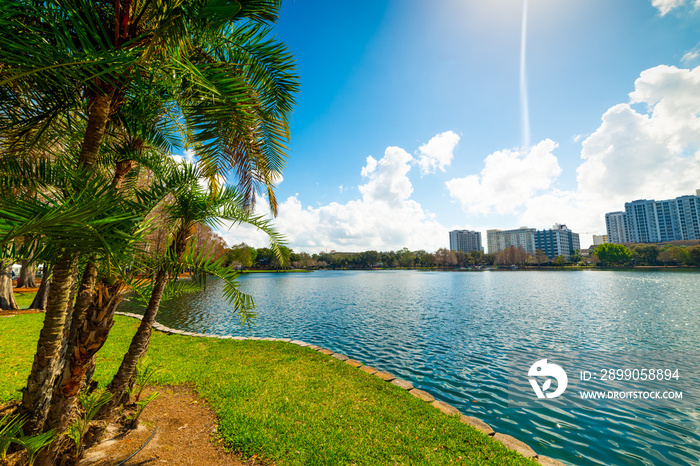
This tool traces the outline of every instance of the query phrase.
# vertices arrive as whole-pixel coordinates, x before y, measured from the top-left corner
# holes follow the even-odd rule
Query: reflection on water
[[[661,465],[700,464],[700,403],[687,398],[678,409],[655,409],[653,403],[631,408],[612,404],[602,409],[566,409],[558,406],[536,410],[508,407],[506,371],[508,352],[585,351],[700,351],[700,302],[698,273],[579,271],[478,272],[458,273],[401,271],[354,272],[345,271],[304,274],[253,274],[240,277],[242,289],[254,296],[260,313],[255,328],[240,327],[235,315],[222,300],[221,283],[211,279],[207,291],[164,305],[157,320],[165,325],[195,332],[252,336],[287,337],[321,345],[400,376],[464,412],[481,418],[498,431],[511,434],[531,445],[537,452],[572,464]],[[686,376],[687,387],[700,388],[700,374],[697,367]]]

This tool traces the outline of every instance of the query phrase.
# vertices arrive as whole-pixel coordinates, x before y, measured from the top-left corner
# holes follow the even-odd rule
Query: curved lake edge
[[[696,464],[700,456],[700,424],[694,423],[699,411],[689,406],[660,411],[650,406],[609,406],[600,410],[543,408],[537,411],[509,404],[507,379],[509,355],[529,352],[541,359],[553,351],[561,353],[563,367],[580,363],[580,352],[603,351],[607,352],[684,350],[700,343],[696,330],[700,316],[691,309],[700,309],[696,274],[686,269],[669,269],[667,274],[643,270],[615,270],[586,273],[494,273],[433,273],[421,270],[325,270],[310,274],[253,274],[240,277],[241,290],[255,297],[259,315],[255,325],[242,327],[221,293],[221,280],[209,279],[206,292],[189,295],[163,306],[157,320],[170,327],[201,334],[234,335],[245,337],[288,337],[318,344],[361,361],[368,361],[438,396],[461,411],[488,421],[496,430],[516,436],[537,447],[538,452],[569,464],[612,464]],[[700,388],[698,375],[688,373],[690,386]],[[137,306],[121,310],[141,314]]]
[[[269,341],[282,342],[308,348],[344,362],[367,373],[378,377],[386,382],[408,391],[412,395],[428,403],[448,416],[460,416],[460,421],[501,443],[509,449],[518,453],[527,458],[537,461],[539,465],[550,466],[565,466],[565,464],[555,459],[545,456],[538,455],[533,449],[523,442],[510,435],[496,432],[487,424],[480,419],[462,414],[458,409],[440,400],[436,400],[434,396],[427,392],[416,388],[409,382],[395,377],[389,373],[355,360],[351,359],[347,356],[300,340],[293,340],[289,338],[259,337],[249,337],[209,334],[190,332],[171,328],[154,321],[152,329],[167,334],[205,338],[226,339],[246,341]],[[116,315],[142,320],[142,315],[132,313],[117,311]]]

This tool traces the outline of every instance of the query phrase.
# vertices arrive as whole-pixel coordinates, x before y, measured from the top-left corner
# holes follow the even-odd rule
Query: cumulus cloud
[[[682,193],[692,193],[700,181],[700,66],[692,70],[666,66],[658,66],[643,72],[635,83],[635,89],[630,95],[630,103],[613,106],[603,115],[600,127],[584,141],[581,156],[584,161],[577,170],[579,191],[603,199],[613,199],[618,202],[640,198],[665,198],[674,197]],[[641,113],[633,109],[630,104],[646,104],[647,112]]]
[[[538,143],[539,152],[537,156],[512,150],[501,151],[487,156],[482,173],[448,181],[447,187],[452,197],[460,202],[467,213],[514,213],[513,226],[526,225],[541,228],[560,221],[579,233],[604,233],[604,213],[625,208],[623,203],[638,199],[666,199],[693,193],[700,187],[700,67],[691,70],[667,66],[657,66],[641,73],[627,102],[615,105],[606,111],[598,128],[582,142],[581,163],[577,169],[577,188],[572,190],[555,189],[554,183],[561,172],[553,152],[557,145],[550,140]],[[640,103],[643,110],[636,110]]]
[[[409,164],[414,158],[404,150],[398,147],[388,147],[383,158],[377,162],[371,155],[367,159],[367,163],[361,172],[362,176],[369,179],[367,183],[358,187],[366,202],[378,201],[393,204],[408,199],[414,190],[407,174],[411,168]]]
[[[449,166],[453,158],[453,152],[461,137],[452,131],[448,131],[435,136],[427,143],[419,147],[418,152],[419,157],[417,162],[423,175],[434,173],[437,169],[445,173],[445,167]]]
[[[549,188],[562,171],[553,152],[557,145],[554,141],[547,139],[526,150],[517,149],[497,151],[487,156],[480,174],[471,175],[461,178],[455,178],[446,182],[446,186],[451,196],[459,201],[466,212],[477,214],[487,214],[494,211],[500,214],[516,213],[521,206],[532,196]]]
[[[325,249],[346,251],[387,250],[403,248],[435,250],[446,245],[448,230],[437,222],[432,214],[424,209],[419,203],[410,198],[414,189],[408,177],[414,158],[401,147],[388,147],[381,159],[377,160],[371,156],[367,157],[365,166],[360,170],[367,183],[357,186],[363,197],[344,204],[334,202],[316,207],[304,206],[297,195],[288,198],[278,206],[279,214],[274,223],[277,229],[287,237],[290,246],[297,251],[318,252]],[[266,243],[265,235],[251,228],[240,227],[234,230],[221,232],[223,237],[231,244],[243,242],[260,247]]]

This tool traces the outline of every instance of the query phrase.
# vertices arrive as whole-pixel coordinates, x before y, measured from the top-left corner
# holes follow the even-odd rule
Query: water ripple
[[[163,306],[158,320],[165,325],[195,332],[252,336],[289,337],[321,345],[395,374],[460,409],[464,413],[479,417],[501,432],[509,433],[532,445],[537,452],[573,464],[628,465],[688,465],[700,463],[700,408],[666,409],[612,405],[603,409],[571,408],[526,409],[509,407],[505,371],[508,351],[695,351],[700,349],[700,296],[697,292],[697,273],[587,271],[583,272],[505,272],[451,273],[390,271],[386,272],[318,272],[311,274],[250,274],[239,279],[244,290],[255,297],[260,315],[256,326],[240,328],[234,314],[222,299],[220,282],[210,281],[208,290]],[[700,388],[698,368],[683,382]]]

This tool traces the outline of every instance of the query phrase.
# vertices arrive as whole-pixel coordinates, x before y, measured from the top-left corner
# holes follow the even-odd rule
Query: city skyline
[[[625,201],[642,197],[672,198],[691,191],[700,177],[700,159],[697,155],[700,105],[700,47],[695,30],[700,14],[692,1],[557,2],[553,0],[530,2],[527,18],[527,37],[523,33],[523,1],[478,2],[449,0],[436,5],[412,0],[403,1],[362,2],[362,15],[348,18],[337,5],[284,2],[276,33],[297,57],[302,86],[293,118],[289,164],[277,189],[279,216],[274,223],[298,251],[434,249],[447,246],[448,232],[457,229],[479,230],[529,224],[543,229],[558,221],[580,233],[582,245],[592,244],[592,235],[605,233],[604,213],[620,208]],[[221,230],[229,244],[244,242],[258,247],[266,245],[264,236],[248,230]],[[523,118],[527,117],[529,138],[524,138]],[[262,199],[257,213],[266,215]],[[523,112],[523,96],[527,98],[527,112]]]

